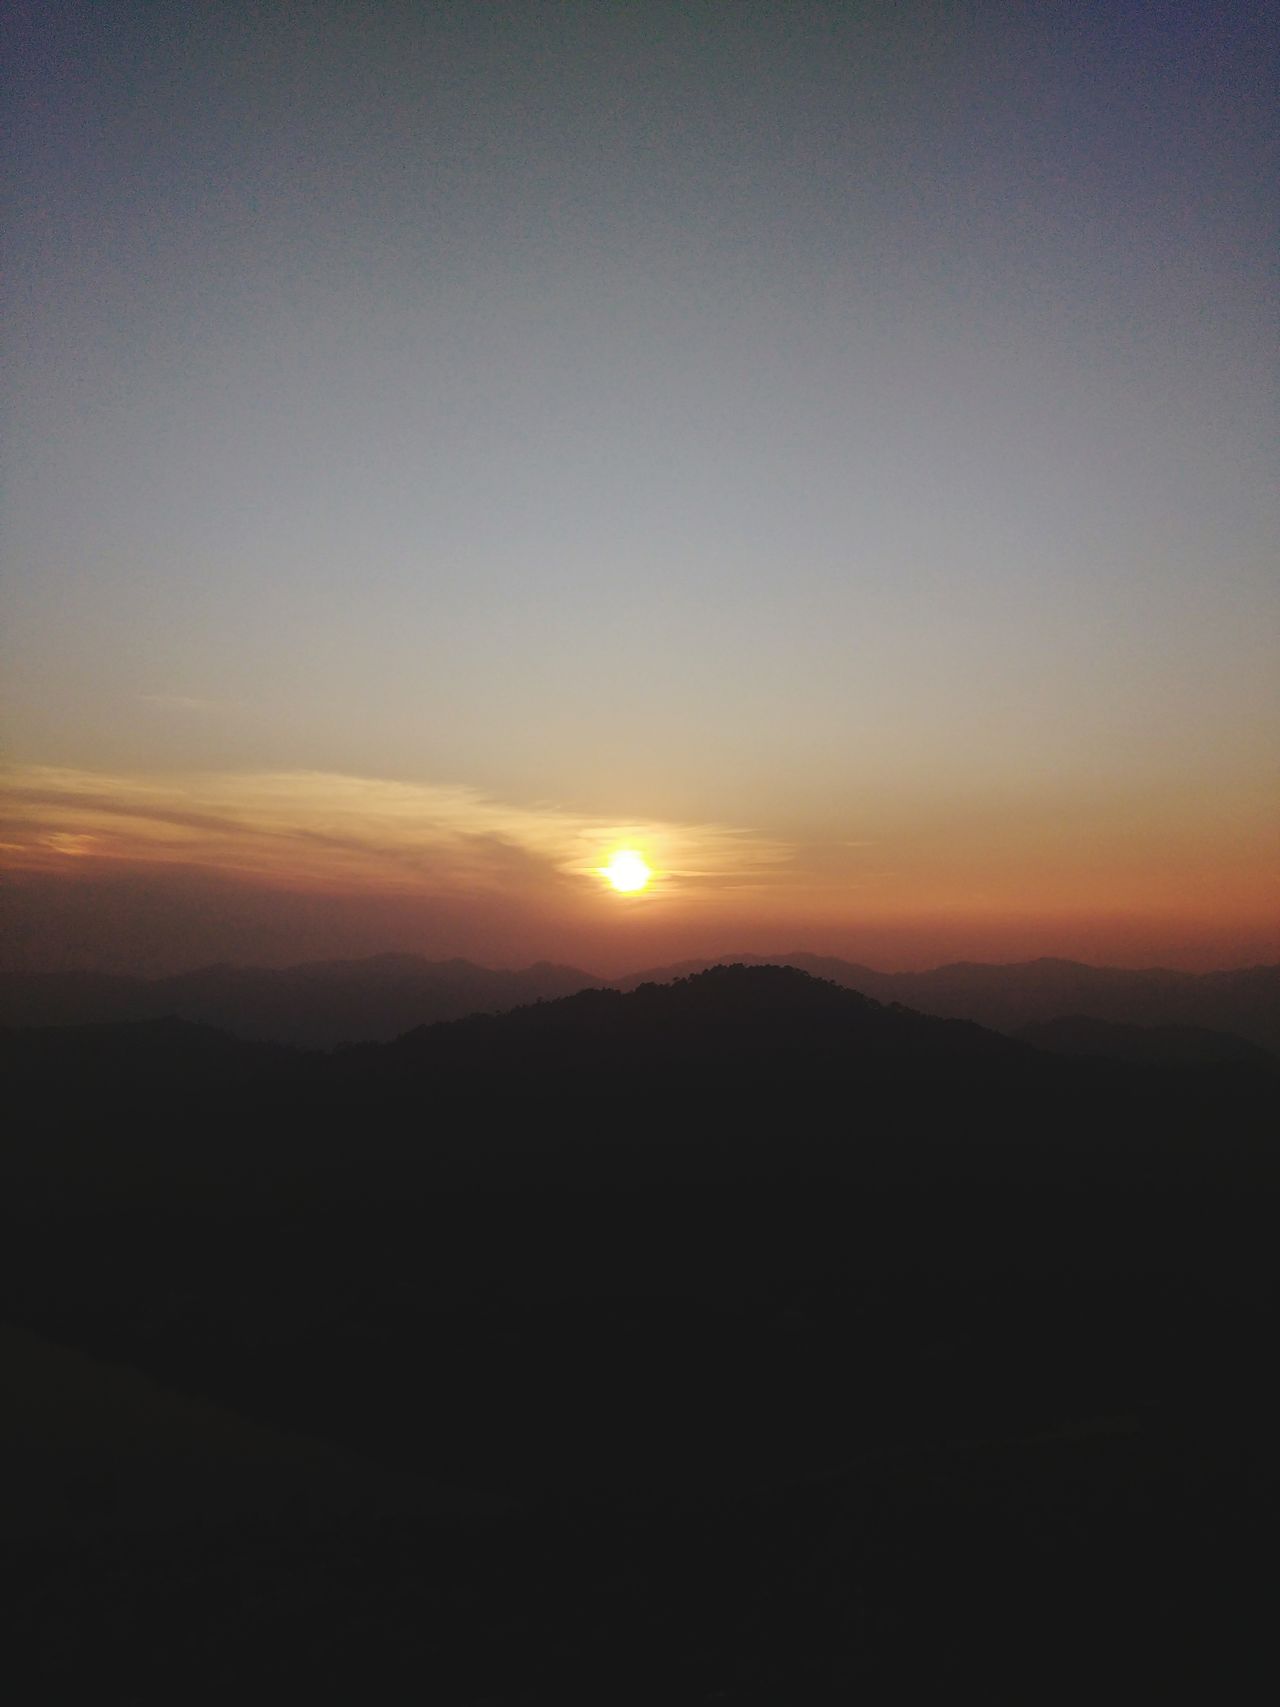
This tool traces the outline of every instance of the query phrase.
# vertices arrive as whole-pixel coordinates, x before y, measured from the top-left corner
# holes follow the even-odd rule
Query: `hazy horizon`
[[[394,935],[387,925],[387,910],[365,896],[307,896],[246,887],[232,897],[224,880],[211,877],[203,888],[184,884],[171,896],[163,884],[128,873],[116,879],[130,892],[125,897],[105,895],[102,881],[74,885],[20,873],[10,879],[4,968],[17,972],[86,972],[160,979],[219,966],[272,970],[331,962],[409,955],[435,964],[460,959],[487,970],[518,972],[541,963],[562,967],[606,981],[692,961],[730,962],[744,955],[766,960],[800,954],[837,959],[885,974],[923,972],[958,962],[1001,965],[1056,959],[1100,967],[1201,973],[1239,970],[1280,960],[1276,952],[1250,955],[1245,947],[1233,958],[1215,955],[1216,943],[1183,942],[1180,954],[1164,953],[1169,937],[1144,939],[1119,920],[1056,933],[1056,947],[1043,948],[1044,935],[1034,923],[995,932],[925,920],[910,926],[846,935],[799,930],[791,937],[767,936],[748,920],[737,934],[668,932],[641,916],[628,947],[597,955],[592,940],[531,938],[524,949],[516,932],[487,935],[464,918],[452,936],[435,929]],[[1103,943],[1125,942],[1126,953],[1106,956]]]

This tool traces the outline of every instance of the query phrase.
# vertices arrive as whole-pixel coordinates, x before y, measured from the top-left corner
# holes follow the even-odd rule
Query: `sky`
[[[1280,485],[1276,484],[1280,14],[1246,3],[646,3],[38,3],[16,0],[7,27],[10,145],[0,721],[6,954],[16,965],[162,971],[224,959],[273,962],[393,949],[511,964],[546,958],[611,973],[685,955],[812,948],[891,968],[1059,953],[1096,961],[1210,967],[1280,959]],[[618,895],[600,873],[617,848],[640,850],[655,874],[643,893]]]

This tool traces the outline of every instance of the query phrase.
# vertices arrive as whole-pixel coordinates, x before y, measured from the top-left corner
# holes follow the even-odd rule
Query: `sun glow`
[[[625,893],[639,892],[646,887],[652,876],[652,870],[640,854],[632,850],[620,850],[613,855],[608,865],[599,869],[616,890]]]

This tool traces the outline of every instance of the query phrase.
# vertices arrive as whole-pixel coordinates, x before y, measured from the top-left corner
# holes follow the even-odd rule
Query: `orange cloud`
[[[28,871],[55,868],[69,858],[204,867],[298,886],[414,891],[596,883],[602,856],[614,845],[643,847],[666,894],[741,892],[773,877],[789,858],[787,845],[727,825],[598,819],[549,804],[517,807],[465,786],[416,784],[314,772],[191,775],[171,778],[103,774],[30,765],[10,772],[1,790],[9,864]]]

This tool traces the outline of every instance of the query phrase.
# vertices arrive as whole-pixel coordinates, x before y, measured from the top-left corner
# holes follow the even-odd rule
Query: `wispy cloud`
[[[47,868],[72,858],[204,866],[281,881],[431,892],[466,888],[599,884],[598,871],[609,851],[631,845],[643,851],[666,892],[731,890],[740,893],[775,878],[790,856],[789,847],[742,828],[720,824],[608,819],[577,813],[551,802],[514,806],[466,785],[417,784],[318,772],[225,773],[171,777],[118,775],[36,766],[13,769],[0,784],[10,864]]]

